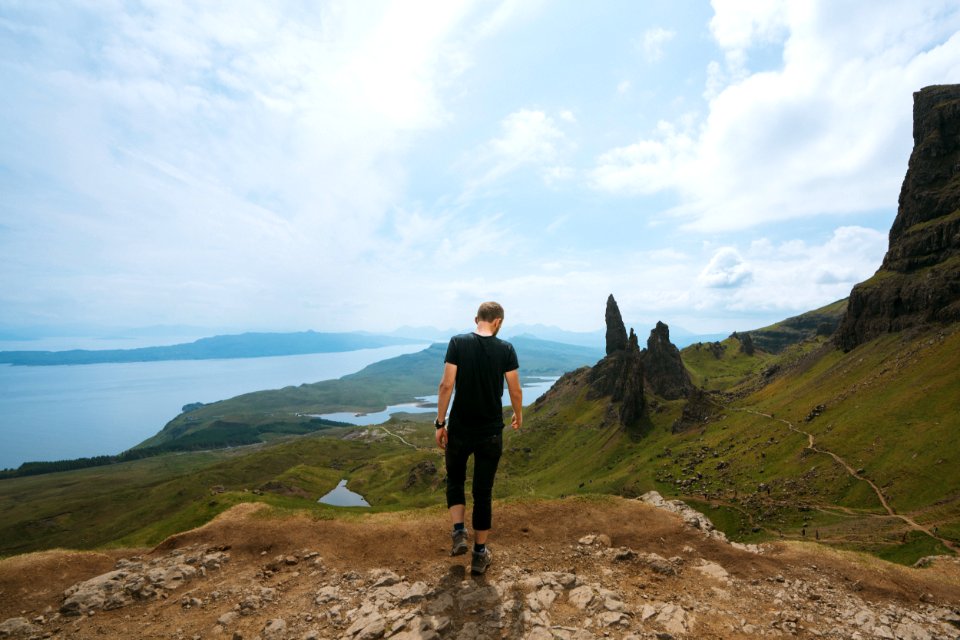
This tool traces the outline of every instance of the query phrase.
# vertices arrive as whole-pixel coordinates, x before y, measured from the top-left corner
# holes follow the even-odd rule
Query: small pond
[[[342,412],[310,415],[340,422],[363,426],[385,423],[393,413],[403,412],[408,413],[419,413],[436,412],[438,397],[437,395],[418,397],[416,403],[390,405],[384,411],[358,414],[350,412]],[[531,377],[523,383],[524,405],[529,405],[551,388],[557,377]],[[503,397],[505,406],[509,405],[509,395],[505,392]]]
[[[360,495],[346,488],[347,480],[343,479],[335,488],[320,498],[317,502],[333,506],[354,507],[370,507],[370,504]]]

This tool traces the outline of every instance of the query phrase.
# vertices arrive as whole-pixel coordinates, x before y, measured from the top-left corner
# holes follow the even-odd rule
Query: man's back
[[[504,374],[519,368],[516,353],[511,344],[494,336],[482,336],[475,333],[454,336],[450,341],[444,362],[456,365],[456,390],[450,415],[450,429],[453,433],[467,431],[478,435],[498,432],[503,428],[502,403],[504,384]]]

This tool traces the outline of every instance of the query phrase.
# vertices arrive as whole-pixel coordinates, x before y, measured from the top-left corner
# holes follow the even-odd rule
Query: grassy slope
[[[960,451],[957,434],[960,421],[960,331],[955,327],[949,331],[933,330],[922,334],[885,336],[844,355],[827,344],[816,350],[798,344],[789,367],[766,386],[743,398],[704,430],[695,446],[677,446],[671,461],[663,461],[662,479],[674,482],[700,472],[704,478],[686,489],[706,492],[713,500],[750,513],[752,525],[793,536],[806,525],[809,533],[819,529],[833,543],[867,549],[902,561],[945,549],[925,536],[910,533],[900,520],[887,517],[874,493],[865,482],[854,480],[830,457],[807,449],[807,437],[791,432],[784,423],[743,411],[751,408],[781,418],[814,435],[818,446],[838,454],[880,486],[894,509],[928,525],[936,524],[944,535],[960,542]],[[699,446],[720,453],[717,459],[710,453],[701,461],[694,457]],[[823,414],[807,422],[813,407],[824,404]],[[770,496],[756,489],[762,482],[771,486]],[[729,463],[722,469],[715,468],[720,460]],[[732,500],[732,489],[738,490],[737,500]]]
[[[828,336],[838,324],[846,311],[847,305],[847,299],[843,299],[817,309],[784,320],[769,326],[749,331],[756,347],[772,353],[779,353],[789,346],[815,337],[821,332]]]
[[[886,516],[872,491],[825,455],[806,449],[806,437],[790,431],[785,424],[749,411],[772,414],[816,435],[819,444],[846,458],[880,485],[896,509],[940,528],[941,534],[960,541],[960,449],[957,445],[960,387],[960,329],[909,336],[887,336],[843,355],[822,339],[800,343],[776,357],[758,354],[752,364],[728,349],[729,361],[684,356],[697,376],[719,380],[726,371],[728,388],[751,389],[751,384],[734,385],[737,370],[749,377],[778,363],[782,370],[765,386],[743,396],[702,428],[676,435],[670,429],[683,403],[657,401],[637,434],[605,425],[606,401],[587,400],[583,388],[568,387],[550,402],[527,409],[525,429],[506,433],[504,455],[495,494],[500,499],[516,496],[555,497],[574,494],[607,493],[631,496],[653,489],[693,501],[736,538],[749,541],[780,535],[800,539],[802,530],[839,546],[864,549],[905,563],[945,549],[926,536],[907,532],[901,521]],[[433,429],[429,424],[395,420],[385,426],[422,449],[412,449],[377,427],[352,431],[378,434],[380,439],[341,440],[344,429],[230,451],[168,456],[111,467],[0,482],[0,554],[59,545],[89,547],[107,544],[153,544],[172,532],[197,525],[238,501],[261,500],[284,507],[307,509],[324,518],[340,512],[314,502],[343,476],[378,509],[398,509],[443,504],[442,461],[432,444]],[[428,460],[438,471],[409,484],[411,468]],[[270,482],[293,491],[294,495],[244,492]],[[807,423],[804,418],[820,403],[826,407],[822,415]],[[223,484],[227,492],[211,496],[210,487]]]
[[[911,337],[888,335],[844,354],[831,350],[806,370],[777,380],[750,399],[765,410],[780,412],[799,424],[814,406],[822,404],[827,408],[822,415],[804,426],[825,447],[842,456],[876,482],[897,510],[912,511],[945,500],[960,501],[960,375],[960,332],[955,329],[947,333],[936,330]]]
[[[263,501],[280,506],[312,509],[321,514],[332,508],[315,503],[318,497],[335,487],[341,478],[350,478],[350,488],[360,490],[373,504],[390,509],[431,504],[436,501],[434,488],[423,482],[403,491],[411,467],[424,456],[440,462],[434,452],[417,452],[389,436],[375,442],[315,436],[306,436],[266,445],[191,454],[172,454],[104,467],[32,477],[10,479],[0,483],[0,556],[53,547],[89,548],[111,544],[151,545],[176,532],[202,524],[228,507],[243,501]],[[415,439],[426,446],[432,436],[432,425],[411,423],[406,427],[420,433]],[[212,491],[213,487],[224,487],[223,494]],[[389,428],[393,430],[404,423],[394,423]]]
[[[735,386],[746,378],[763,370],[767,364],[776,359],[771,354],[758,350],[751,356],[741,352],[739,339],[727,338],[719,343],[719,348],[708,343],[698,343],[687,347],[681,351],[683,361],[688,370],[695,385],[708,390],[727,390]]]
[[[154,436],[141,443],[138,447],[160,446],[198,432],[217,428],[218,421],[238,425],[247,425],[262,432],[267,425],[271,431],[293,430],[312,430],[297,413],[327,413],[344,411],[365,412],[382,410],[388,405],[412,402],[419,396],[435,394],[442,369],[446,345],[436,344],[421,352],[399,356],[372,364],[358,372],[339,379],[246,394],[204,406],[194,411],[179,415]],[[602,354],[596,349],[518,336],[511,341],[517,350],[521,366],[521,376],[556,375],[596,361]]]

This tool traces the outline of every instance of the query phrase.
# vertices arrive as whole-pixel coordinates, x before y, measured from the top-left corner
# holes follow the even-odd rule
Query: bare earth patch
[[[815,637],[834,638],[955,638],[960,636],[960,564],[953,558],[935,559],[928,568],[914,569],[810,544],[776,543],[757,549],[740,548],[693,526],[676,514],[637,500],[576,498],[557,501],[502,503],[495,507],[494,562],[485,576],[470,576],[469,555],[450,558],[446,513],[438,509],[316,521],[304,515],[277,517],[258,505],[239,505],[201,528],[172,537],[155,549],[87,553],[52,551],[0,561],[0,637],[107,638],[342,638],[348,640],[448,638],[462,640],[505,638],[567,639]]]

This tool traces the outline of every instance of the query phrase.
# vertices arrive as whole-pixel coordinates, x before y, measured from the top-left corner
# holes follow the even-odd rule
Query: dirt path
[[[406,445],[411,447],[415,449],[419,448],[399,435],[392,432],[385,427],[381,426],[379,428],[383,430],[386,433],[398,439]]]
[[[862,475],[840,456],[826,449],[821,448],[816,445],[815,436],[798,428],[790,421],[751,409],[732,408],[732,410],[746,412],[773,420],[786,425],[791,431],[807,437],[808,441],[807,449],[830,456],[847,471],[850,476],[869,485],[876,495],[879,501],[889,516],[900,519],[913,529],[924,533],[940,542],[948,548],[956,552],[960,552],[960,548],[951,541],[939,536],[929,529],[918,523],[909,516],[896,512],[888,502],[880,488],[871,480]]]

